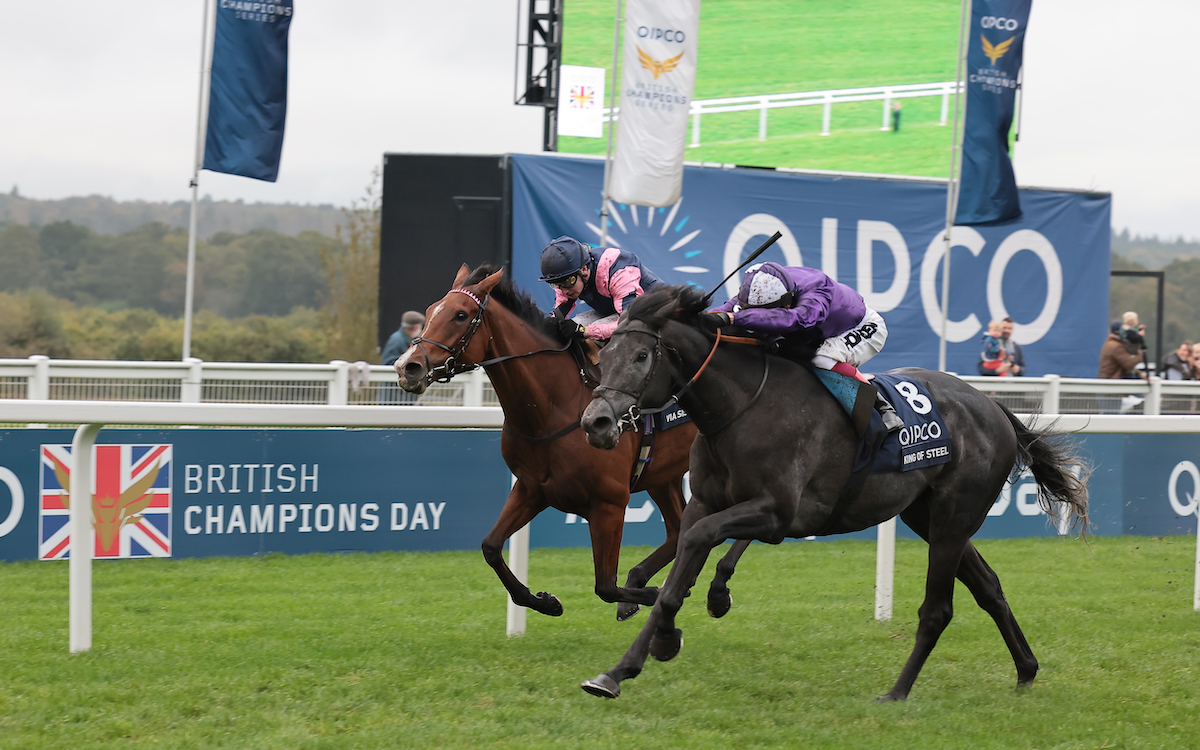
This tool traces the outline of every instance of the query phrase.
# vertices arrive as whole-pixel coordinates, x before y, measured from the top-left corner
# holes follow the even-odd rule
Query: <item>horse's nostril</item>
[[[611,430],[612,420],[606,416],[600,416],[591,421],[591,426],[593,433],[605,433]]]
[[[416,379],[421,376],[424,368],[419,363],[413,362],[409,362],[403,367],[405,377]]]

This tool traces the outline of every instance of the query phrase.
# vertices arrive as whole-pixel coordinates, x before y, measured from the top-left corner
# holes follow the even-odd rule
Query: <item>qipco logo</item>
[[[985,29],[994,29],[1011,31],[1016,30],[1019,26],[1018,20],[1009,18],[1001,17],[986,16],[981,19],[981,27]]]
[[[665,29],[653,27],[639,26],[636,33],[639,38],[653,40],[661,40],[669,42],[682,43],[686,40],[686,35],[683,30]]]
[[[1197,512],[1198,501],[1196,496],[1200,493],[1200,470],[1193,462],[1185,460],[1180,462],[1174,467],[1168,482],[1168,498],[1172,508],[1180,517],[1187,517]],[[1185,500],[1181,501],[1179,482],[1181,476],[1186,473],[1190,476],[1192,491],[1185,494]]]
[[[21,519],[24,507],[24,495],[22,486],[19,480],[11,470],[5,467],[0,467],[0,482],[7,486],[8,492],[11,498],[11,504],[6,515],[0,515],[0,537],[4,537],[14,530]]]

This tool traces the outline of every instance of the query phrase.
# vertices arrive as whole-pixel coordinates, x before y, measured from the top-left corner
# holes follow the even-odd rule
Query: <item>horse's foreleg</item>
[[[730,609],[732,605],[732,597],[728,586],[728,582],[734,573],[737,564],[751,542],[747,540],[739,540],[734,542],[730,549],[716,566],[715,574],[710,586],[707,598],[707,607],[709,615],[715,618],[723,617]]]
[[[627,602],[639,605],[650,605],[654,603],[657,595],[658,588],[622,588],[617,585],[617,573],[624,522],[624,507],[614,504],[603,504],[588,519],[593,551],[595,578],[595,593],[602,600],[610,603]]]
[[[647,656],[653,653],[658,660],[672,659],[682,647],[682,633],[675,626],[675,618],[689,589],[702,569],[713,547],[720,541],[730,538],[775,538],[779,532],[779,522],[774,512],[775,500],[765,496],[732,507],[712,515],[707,508],[695,500],[688,505],[683,515],[676,561],[668,575],[649,618],[633,644],[618,664],[604,674],[582,684],[583,689],[595,695],[614,698],[620,694],[619,682],[638,676],[643,667]]]
[[[629,588],[644,588],[651,578],[666,566],[675,556],[683,507],[682,477],[675,477],[669,484],[647,490],[657,505],[662,515],[666,534],[664,542],[646,558],[630,569],[625,586]],[[617,618],[619,622],[630,618],[639,611],[641,604],[623,602],[618,605]]]
[[[504,560],[502,553],[503,543],[529,522],[547,506],[539,497],[535,497],[519,479],[513,486],[496,523],[481,544],[484,558],[494,570],[515,604],[530,608],[543,614],[560,617],[564,609],[558,598],[546,592],[540,592],[536,595],[514,575]]]

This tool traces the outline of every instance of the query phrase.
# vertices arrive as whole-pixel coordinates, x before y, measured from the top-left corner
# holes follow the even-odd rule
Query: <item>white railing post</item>
[[[508,541],[509,555],[509,566],[512,572],[521,583],[527,585],[530,528],[527,524],[511,536]],[[506,633],[509,637],[524,635],[526,631],[527,608],[515,604],[509,595],[507,599],[506,622]],[[510,476],[510,487],[515,486],[516,476]]]
[[[1200,611],[1200,502],[1194,508],[1193,512],[1197,519],[1198,524],[1197,531],[1197,547],[1195,568],[1194,575],[1194,611]]]
[[[102,424],[83,424],[76,430],[72,445],[72,468],[70,476],[69,507],[70,540],[69,577],[69,649],[71,653],[90,650],[92,643],[92,563],[94,554],[93,505],[92,500],[93,448]]]
[[[765,141],[767,136],[768,101],[769,101],[767,97],[763,97],[760,102],[759,142]]]
[[[348,395],[349,387],[349,375],[350,363],[343,360],[334,360],[329,363],[335,368],[334,376],[329,385],[327,401],[328,405],[347,405],[349,401]]]
[[[479,407],[483,405],[483,378],[484,370],[480,369],[476,369],[467,374],[464,379],[463,402],[463,406],[472,407]]]
[[[1162,380],[1157,376],[1149,376],[1149,389],[1143,409],[1143,415],[1156,416],[1161,414],[1162,386]]]
[[[949,85],[948,85],[943,88],[940,120],[939,125],[944,127],[947,123],[948,109],[949,100],[951,91]]]
[[[823,123],[821,136],[830,136],[831,111],[832,105],[832,94],[826,94],[824,98]]]
[[[896,517],[877,525],[877,552],[875,602],[875,620],[892,620],[893,611],[896,526]]]
[[[889,90],[884,92],[883,105],[883,113],[881,131],[886,131],[890,130],[889,118],[891,103],[891,91]]]
[[[700,139],[701,111],[698,107],[693,113],[692,122],[692,136],[691,147],[697,147],[701,146]]]
[[[185,403],[200,403],[202,399],[203,367],[203,360],[193,357],[189,357],[184,361],[189,367],[181,382],[180,402]]]
[[[1052,415],[1056,415],[1060,413],[1061,382],[1060,376],[1052,374],[1047,376],[1048,383],[1043,398],[1043,405],[1042,410],[1043,414]]]
[[[33,362],[34,370],[32,376],[28,378],[26,391],[28,399],[45,400],[50,399],[50,358],[45,355],[32,355],[28,358]],[[32,429],[45,428],[49,425],[45,423],[29,423],[26,427]]]

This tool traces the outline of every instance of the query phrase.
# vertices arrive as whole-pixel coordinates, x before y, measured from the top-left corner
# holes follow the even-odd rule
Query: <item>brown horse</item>
[[[485,368],[506,416],[501,443],[502,456],[517,479],[494,527],[482,542],[482,551],[515,603],[555,617],[563,613],[561,601],[545,591],[534,595],[508,568],[501,553],[503,542],[549,506],[587,519],[593,548],[596,593],[604,602],[619,602],[618,619],[631,617],[642,604],[653,605],[658,590],[645,584],[674,558],[683,506],[682,476],[688,469],[689,451],[697,430],[689,423],[656,435],[650,462],[631,488],[630,483],[639,452],[639,438],[633,434],[625,435],[613,451],[590,447],[579,420],[596,384],[578,346],[562,343],[555,324],[529,296],[501,277],[504,271],[483,265],[471,273],[464,263],[447,295],[427,309],[427,328],[395,365],[400,385],[409,392],[422,393],[430,383],[479,366]],[[625,588],[617,585],[618,562],[626,508],[631,492],[646,490],[661,511],[667,533],[664,543],[629,572]]]

